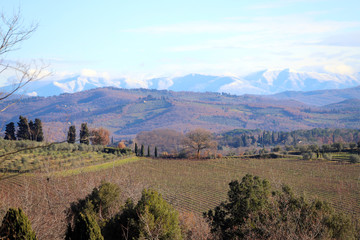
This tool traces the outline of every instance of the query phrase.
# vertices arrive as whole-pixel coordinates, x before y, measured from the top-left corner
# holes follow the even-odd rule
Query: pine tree
[[[23,212],[21,208],[16,209],[14,208],[10,208],[3,219],[2,224],[0,228],[0,239],[5,239],[14,240],[18,239],[35,240],[37,239],[35,233],[32,229],[31,224],[24,212]]]
[[[28,121],[26,117],[19,116],[18,128],[17,135],[17,139],[20,140],[30,140],[31,137],[31,133]]]
[[[36,118],[35,121],[36,137],[34,140],[40,142],[42,142],[44,139],[43,131],[42,127],[42,123],[40,119]]]
[[[80,143],[81,143],[89,145],[90,141],[89,140],[89,130],[87,124],[88,123],[83,123],[81,124],[80,135]]]
[[[158,151],[157,147],[155,147],[154,154],[155,158],[159,157],[158,156]]]
[[[134,151],[136,156],[138,155],[138,147],[137,143],[135,143],[135,147]]]
[[[141,145],[140,154],[140,156],[144,156],[144,145]]]
[[[102,240],[104,239],[101,233],[101,230],[98,224],[95,219],[91,214],[87,213],[80,213],[78,218],[76,219],[74,229],[68,228],[66,235],[66,239],[77,240]]]
[[[150,146],[148,146],[147,153],[147,157],[150,157],[151,156],[150,151]]]
[[[76,140],[76,129],[74,125],[70,126],[69,129],[67,138],[67,142],[70,143],[74,144]]]
[[[5,135],[4,139],[7,140],[16,140],[15,131],[15,124],[12,122],[10,122],[10,123],[6,125],[5,134]]]

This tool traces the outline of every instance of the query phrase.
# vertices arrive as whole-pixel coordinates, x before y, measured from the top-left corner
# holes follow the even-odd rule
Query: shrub
[[[316,155],[312,152],[305,152],[301,154],[303,155],[302,156],[303,160],[310,160],[314,158],[315,156]]]
[[[350,158],[350,162],[353,163],[360,163],[360,156],[358,155],[351,155]]]
[[[332,155],[329,153],[324,153],[323,156],[324,159],[331,161],[332,159]]]

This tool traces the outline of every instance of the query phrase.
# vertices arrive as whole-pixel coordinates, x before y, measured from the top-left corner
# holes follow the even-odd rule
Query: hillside
[[[302,91],[287,91],[269,96],[279,100],[283,99],[284,100],[290,99],[298,101],[309,105],[320,106],[328,105],[346,100],[356,99],[360,99],[360,86],[355,87],[343,89],[332,89],[326,90],[310,91],[306,92]]]
[[[20,114],[30,119],[39,118],[45,123],[44,131],[48,140],[64,140],[69,124],[75,124],[78,130],[81,122],[88,122],[91,127],[104,127],[110,130],[115,140],[123,138],[133,138],[138,132],[160,128],[166,128],[184,131],[199,127],[206,128],[214,132],[230,130],[237,128],[253,129],[280,130],[284,131],[298,129],[308,129],[316,127],[356,128],[360,127],[358,117],[360,110],[355,108],[351,111],[342,108],[312,107],[293,100],[284,101],[264,97],[247,95],[239,96],[215,93],[176,92],[164,90],[131,89],[99,88],[72,94],[63,94],[46,98],[42,97],[34,97],[21,100],[0,115],[0,120],[3,130],[6,123],[12,121],[17,122]],[[2,105],[12,102],[3,102]]]

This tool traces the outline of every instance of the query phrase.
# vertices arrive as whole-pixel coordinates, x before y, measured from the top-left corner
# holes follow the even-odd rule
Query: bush
[[[305,152],[301,154],[303,155],[302,156],[303,160],[310,160],[314,158],[315,156],[316,155],[312,152]]]
[[[360,156],[358,155],[351,155],[350,158],[350,162],[353,163],[360,163]]]
[[[332,159],[332,155],[329,153],[324,153],[323,156],[323,158],[329,161],[333,160]]]

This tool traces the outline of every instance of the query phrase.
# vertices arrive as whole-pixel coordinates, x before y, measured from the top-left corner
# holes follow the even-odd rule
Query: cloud
[[[84,69],[81,71],[81,75],[89,77],[96,77],[98,75],[96,71],[91,69]]]
[[[31,97],[35,97],[38,96],[38,93],[34,91],[32,92],[26,94],[26,95]]]
[[[324,69],[329,72],[334,73],[342,74],[351,75],[355,73],[355,70],[350,66],[340,63],[339,64],[335,64],[324,66]]]

